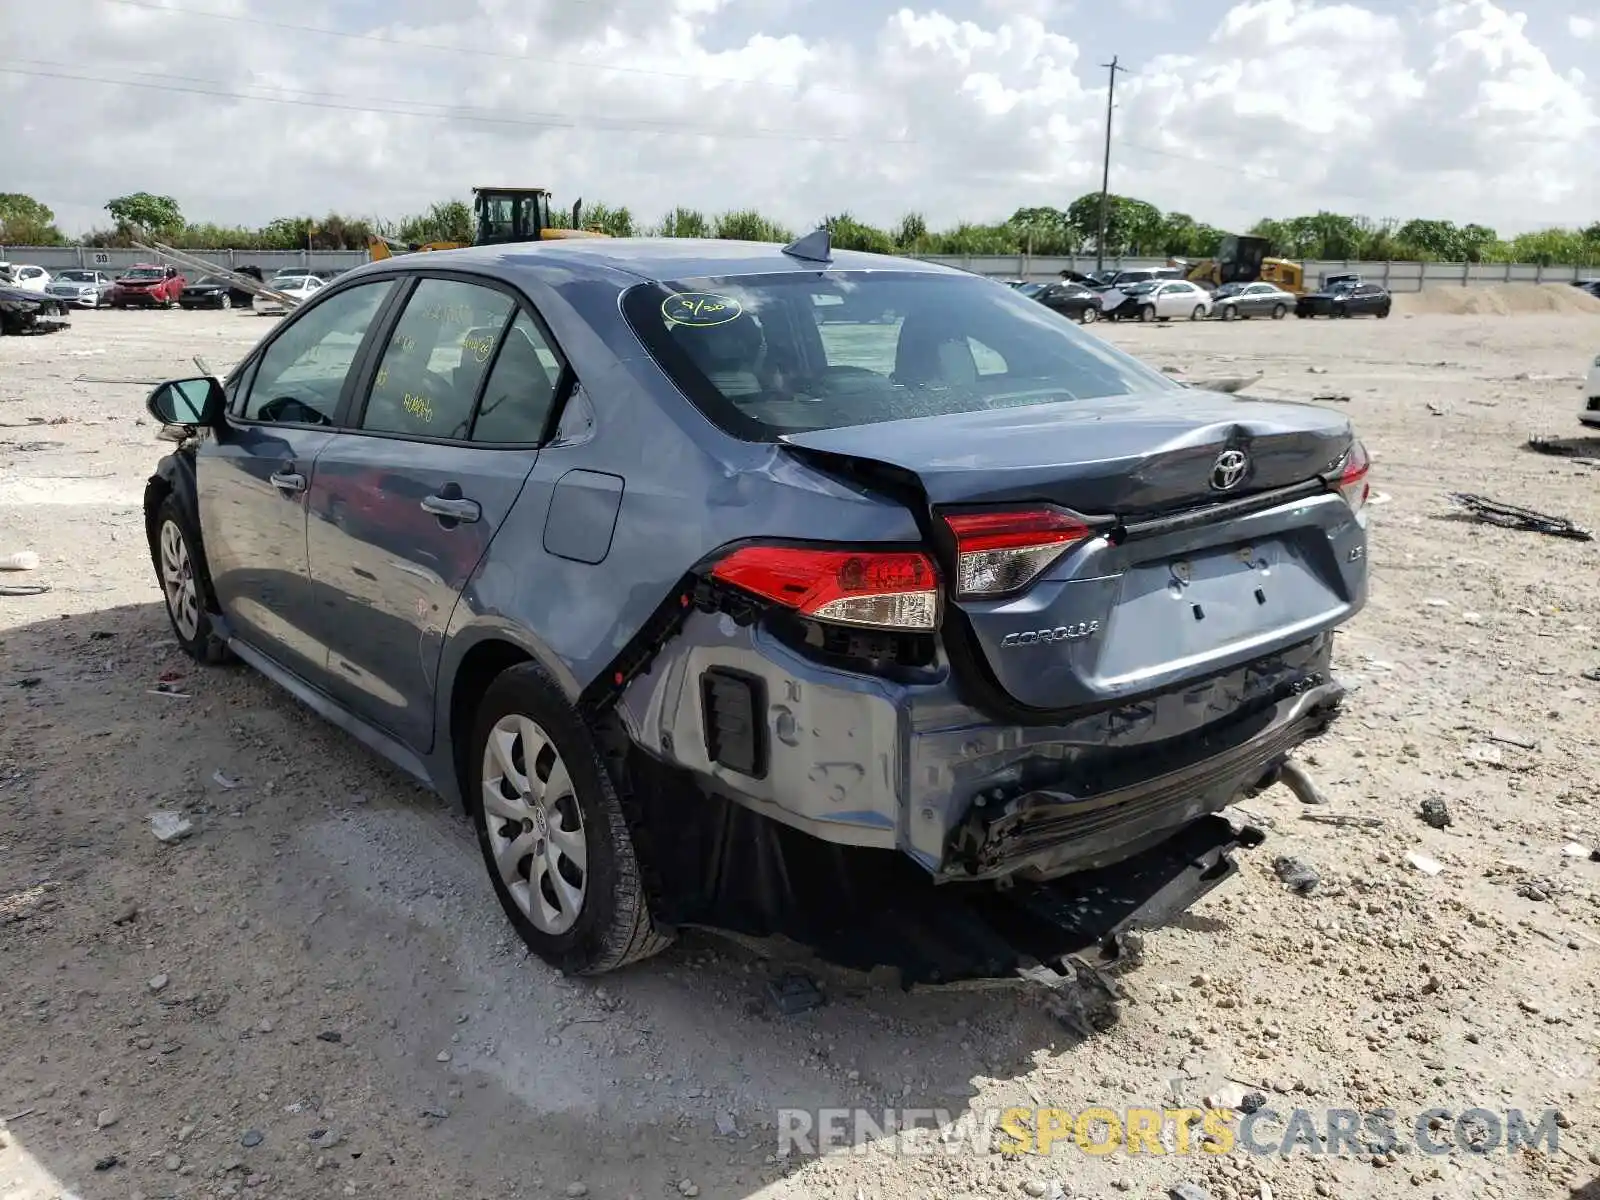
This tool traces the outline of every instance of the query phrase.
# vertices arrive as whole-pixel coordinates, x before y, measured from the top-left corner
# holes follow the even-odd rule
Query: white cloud
[[[1600,19],[1579,15],[1568,16],[1567,25],[1569,35],[1576,39],[1584,41],[1594,39],[1600,30]]]
[[[914,208],[936,223],[1000,217],[1025,204],[1065,204],[1099,184],[1106,56],[1081,49],[1086,6],[1058,0],[984,0],[958,11],[915,0],[892,12],[862,4],[854,36],[832,21],[824,35],[803,23],[807,5],[767,0],[758,7],[725,0],[361,0],[331,17],[307,0],[54,0],[50,5],[0,5],[0,67],[36,75],[0,74],[0,152],[10,188],[37,195],[73,230],[102,221],[105,198],[139,188],[176,195],[192,219],[255,223],[288,212],[406,213],[477,183],[543,183],[562,201],[606,199],[652,220],[678,202],[712,211],[754,205],[799,227],[837,210],[885,223]],[[1321,208],[1383,216],[1429,215],[1491,223],[1505,231],[1593,220],[1600,170],[1595,154],[1600,95],[1578,70],[1560,71],[1517,14],[1493,0],[1348,0],[1242,0],[1205,34],[1183,41],[1164,23],[1145,32],[1167,42],[1119,81],[1112,187],[1225,226]],[[152,4],[230,14],[233,21],[151,11]],[[315,36],[285,26],[334,24],[353,36]],[[765,24],[761,34],[729,36],[733,18]],[[1572,12],[1566,25],[1575,38],[1587,19]],[[276,97],[268,104],[204,92]]]

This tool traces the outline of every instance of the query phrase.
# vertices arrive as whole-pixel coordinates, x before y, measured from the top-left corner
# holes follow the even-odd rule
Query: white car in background
[[[45,294],[52,277],[48,271],[41,267],[29,264],[0,263],[0,283],[27,291]]]
[[[89,269],[67,269],[56,274],[47,288],[47,294],[79,307],[97,308],[108,302],[114,283],[109,275],[101,271]]]
[[[305,272],[281,272],[269,281],[268,286],[274,290],[283,293],[303,302],[313,296],[325,285],[325,281],[316,275]]]
[[[1596,355],[1587,373],[1583,393],[1585,397],[1585,406],[1579,413],[1580,423],[1600,429],[1600,355]]]

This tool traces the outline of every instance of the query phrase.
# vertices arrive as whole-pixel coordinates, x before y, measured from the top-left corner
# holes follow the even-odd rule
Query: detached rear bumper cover
[[[1184,748],[1173,751],[1159,774],[1133,778],[1142,763],[1124,763],[1078,794],[1054,787],[1029,791],[1002,804],[977,803],[956,833],[950,861],[966,879],[1010,876],[1046,878],[1114,863],[1168,836],[1173,829],[1227,806],[1234,800],[1272,782],[1279,764],[1301,743],[1323,732],[1336,716],[1346,689],[1335,681],[1313,685]]]

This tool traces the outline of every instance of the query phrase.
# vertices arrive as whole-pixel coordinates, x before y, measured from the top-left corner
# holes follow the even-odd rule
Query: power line
[[[582,60],[569,60],[411,40],[375,33],[361,33],[242,15],[168,6],[147,0],[99,0],[105,3],[170,15],[194,17],[316,35],[322,37],[368,42],[410,49],[457,54],[513,62],[533,63],[662,78],[672,78],[702,83],[719,83],[801,90],[805,84],[762,78],[745,78],[614,65]],[[818,92],[868,98],[864,93],[817,85],[809,89]]]
[[[420,102],[349,96],[338,93],[303,93],[309,95],[342,97],[351,103],[280,96],[254,95],[237,91],[111,78],[56,70],[38,70],[0,65],[0,74],[91,83],[105,85],[319,109],[524,128],[587,130],[715,137],[733,139],[858,144],[916,145],[914,139],[878,139],[777,129],[744,129],[643,118],[614,118],[580,114],[576,116],[553,113],[516,113],[496,116],[489,112]],[[442,110],[429,113],[391,106],[398,104],[412,104]],[[122,68],[131,74],[154,74]],[[272,88],[276,85],[246,85]]]

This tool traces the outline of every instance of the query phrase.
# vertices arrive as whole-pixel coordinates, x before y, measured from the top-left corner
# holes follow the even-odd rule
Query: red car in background
[[[112,308],[124,308],[137,305],[172,307],[176,305],[187,281],[176,268],[145,264],[138,264],[127,270],[116,279],[109,300]]]

